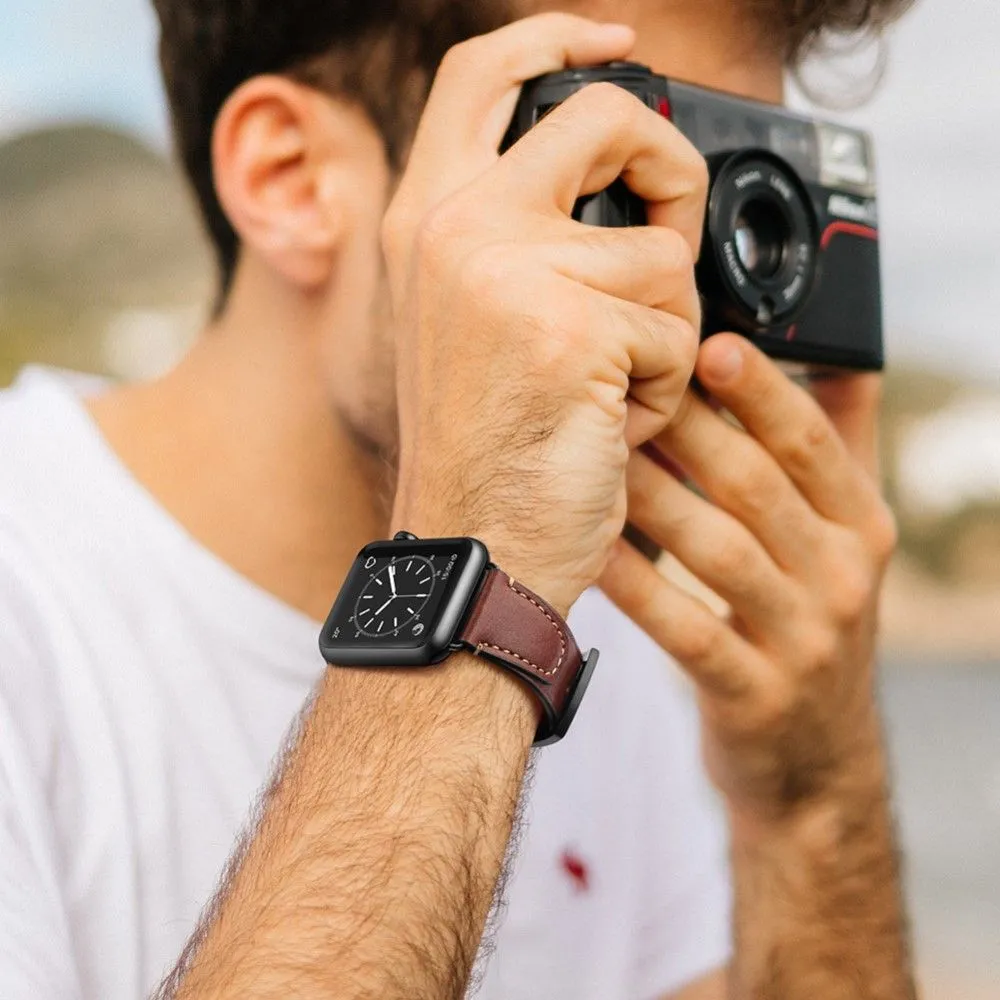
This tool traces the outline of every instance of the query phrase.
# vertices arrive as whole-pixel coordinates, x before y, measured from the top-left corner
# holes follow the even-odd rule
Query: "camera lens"
[[[809,193],[792,165],[766,150],[748,149],[710,155],[711,184],[705,234],[705,249],[698,265],[698,282],[712,323],[732,328],[779,332],[793,322],[808,300],[814,283],[819,245],[816,218]]]
[[[791,233],[788,221],[776,203],[763,198],[757,198],[747,202],[742,208],[735,223],[733,239],[738,257],[749,274],[756,279],[772,279],[781,268],[787,254]]]

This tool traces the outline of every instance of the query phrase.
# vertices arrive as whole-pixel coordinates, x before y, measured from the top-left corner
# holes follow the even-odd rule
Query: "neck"
[[[90,407],[98,425],[130,471],[192,536],[256,584],[317,619],[325,617],[357,550],[388,530],[389,467],[355,439],[331,405],[317,331],[326,328],[309,303],[293,299],[265,275],[243,272],[224,316],[210,327],[178,368],[156,382],[123,388],[94,401]]]
[[[357,290],[346,286],[325,297],[343,307],[334,314],[275,280],[264,267],[244,266],[224,316],[210,327],[186,359],[164,379],[115,391],[91,404],[92,413],[110,443],[133,474],[194,538],[256,584],[317,619],[323,619],[359,547],[388,531],[390,476],[386,463],[370,454],[332,407],[329,392],[329,333],[364,317],[365,311],[349,299]],[[632,57],[669,76],[775,103],[782,98],[782,65],[776,46],[768,46],[739,13],[747,4],[722,0],[590,0],[575,7],[589,16],[634,24],[640,40]],[[339,378],[359,378],[347,359]]]

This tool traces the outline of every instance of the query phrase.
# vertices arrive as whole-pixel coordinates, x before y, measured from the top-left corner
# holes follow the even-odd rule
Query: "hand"
[[[707,172],[704,160],[672,124],[615,85],[593,85],[565,102],[501,158],[497,153],[523,81],[550,70],[625,57],[635,39],[630,30],[556,13],[526,19],[453,48],[439,70],[402,183],[384,221],[383,239],[400,333],[397,344],[400,458],[394,525],[423,534],[474,534],[486,541],[498,562],[564,612],[599,575],[626,516],[625,473],[629,450],[661,430],[673,416],[690,378],[697,350],[700,313],[693,272],[705,208]],[[650,227],[604,231],[572,221],[571,211],[579,195],[600,191],[620,175],[650,204]]]
[[[666,580],[638,553],[620,542],[601,583],[615,602],[682,664],[699,686],[709,768],[737,817],[762,820],[784,817],[806,802],[821,802],[853,783],[881,789],[881,757],[873,691],[873,668],[877,602],[882,577],[895,543],[894,521],[876,486],[876,430],[879,384],[877,375],[846,376],[818,385],[820,404],[741,337],[720,334],[703,344],[696,371],[705,389],[737,417],[746,431],[738,429],[691,393],[672,423],[655,441],[655,450],[689,474],[708,499],[698,497],[648,455],[635,454],[628,472],[629,518],[729,603],[732,615],[723,622],[702,603]]]

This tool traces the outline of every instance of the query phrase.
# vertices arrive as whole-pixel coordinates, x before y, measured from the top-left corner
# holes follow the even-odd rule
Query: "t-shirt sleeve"
[[[718,798],[708,779],[701,759],[699,718],[692,693],[674,666],[660,664],[664,704],[656,696],[647,700],[648,709],[656,715],[643,729],[638,767],[650,792],[644,798],[643,856],[657,860],[647,865],[641,883],[641,903],[637,997],[641,1000],[656,1000],[729,963],[732,950],[731,913],[731,885],[726,824]],[[665,718],[670,720],[669,731],[662,725]]]
[[[80,995],[66,913],[61,896],[44,784],[36,753],[31,752],[25,736],[25,718],[14,707],[23,700],[24,681],[35,672],[28,653],[11,632],[11,621],[0,599],[0,612],[7,620],[0,623],[0,996],[6,1000],[79,1000]]]

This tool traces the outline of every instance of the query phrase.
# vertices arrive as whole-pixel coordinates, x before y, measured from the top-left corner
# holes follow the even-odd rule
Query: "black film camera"
[[[553,108],[590,83],[605,81],[616,83],[671,120],[708,160],[711,183],[702,252],[696,276],[703,303],[705,336],[728,329],[743,334],[771,356],[816,370],[831,366],[875,370],[883,368],[880,277],[873,155],[870,137],[865,132],[788,113],[782,109],[673,81],[635,63],[617,62],[603,66],[559,72],[526,83],[503,147],[508,148]],[[605,191],[578,201],[573,216],[584,223],[606,226],[645,225],[646,205],[619,180]]]

